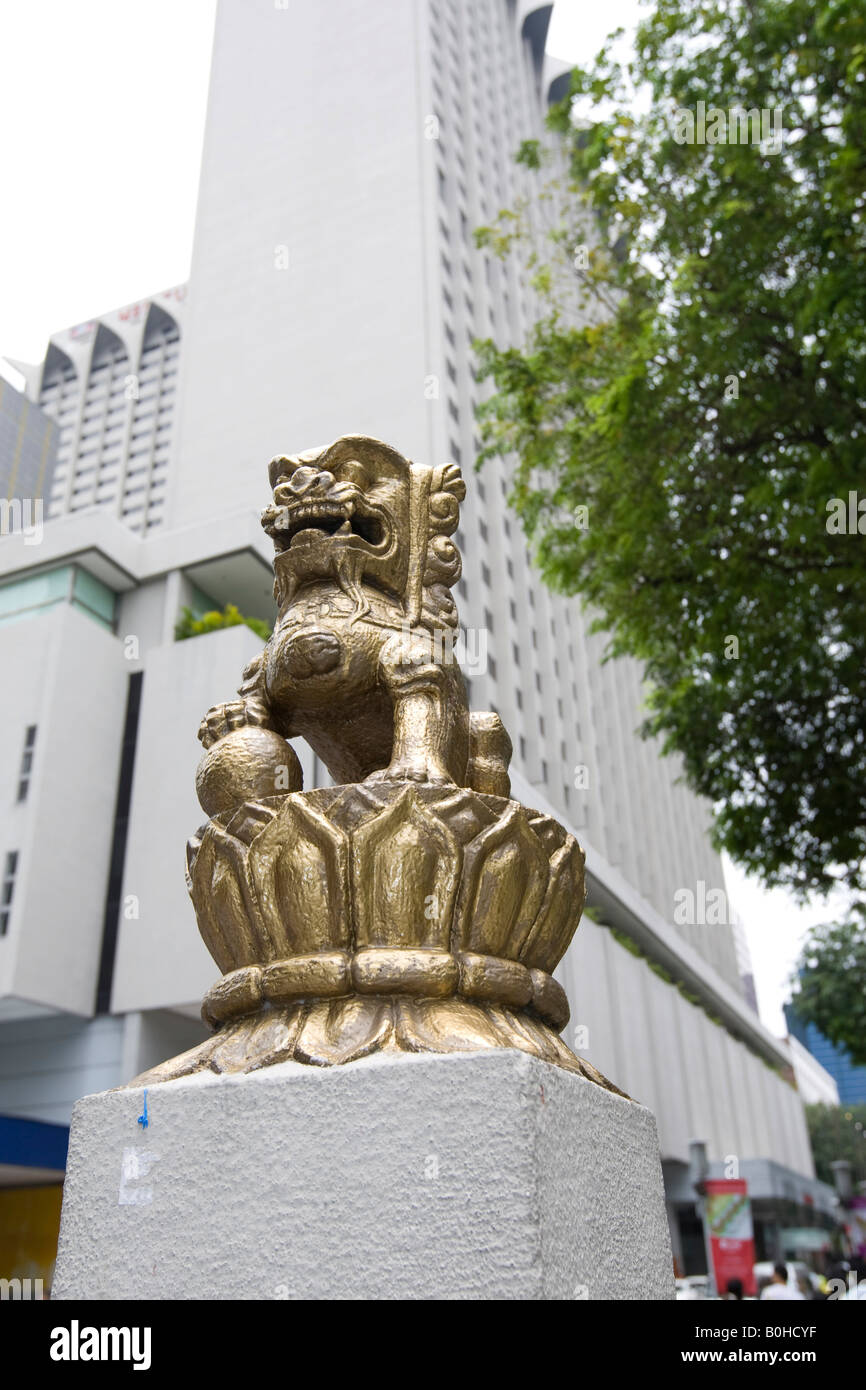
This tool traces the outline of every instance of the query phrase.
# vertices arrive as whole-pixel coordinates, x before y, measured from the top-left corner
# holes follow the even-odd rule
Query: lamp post
[[[848,1221],[848,1215],[854,1195],[853,1170],[851,1161],[844,1159],[839,1159],[829,1163],[833,1173],[835,1190],[837,1194],[841,1211],[842,1241],[843,1250],[847,1247],[848,1257],[852,1255],[852,1243]]]
[[[834,1186],[842,1204],[845,1208],[853,1195],[852,1163],[846,1159],[840,1159],[830,1162],[834,1177]]]
[[[692,1140],[689,1144],[689,1168],[692,1185],[698,1194],[697,1208],[701,1219],[704,1238],[708,1276],[708,1293],[711,1297],[716,1292],[713,1265],[711,1239],[707,1217],[706,1184],[709,1173],[709,1165],[706,1142],[701,1140]]]

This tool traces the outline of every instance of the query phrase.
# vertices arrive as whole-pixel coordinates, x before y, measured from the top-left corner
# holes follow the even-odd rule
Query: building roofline
[[[186,569],[232,555],[248,553],[270,571],[272,564],[271,546],[260,527],[257,512],[249,510],[178,528],[160,528],[159,534],[141,538],[103,509],[59,517],[45,523],[41,541],[35,546],[22,532],[0,537],[0,582],[74,562],[93,572],[117,592],[125,592],[174,570]]]
[[[567,95],[570,87],[571,75],[576,65],[572,62],[545,54],[542,81],[543,91],[548,105],[552,105],[561,100]]]
[[[519,0],[518,9],[518,19],[522,36],[530,40],[536,65],[540,68],[544,61],[546,41],[553,9],[553,2],[539,5],[536,0]]]

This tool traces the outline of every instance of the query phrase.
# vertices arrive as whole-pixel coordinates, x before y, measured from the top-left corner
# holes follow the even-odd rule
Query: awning
[[[25,1186],[62,1181],[65,1171],[69,1134],[67,1126],[35,1120],[0,1115],[0,1186]]]

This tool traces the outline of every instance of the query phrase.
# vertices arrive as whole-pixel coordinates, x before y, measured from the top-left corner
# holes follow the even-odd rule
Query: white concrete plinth
[[[579,1077],[515,1050],[449,1055],[383,1055],[340,1067],[315,1069],[288,1062],[247,1076],[202,1075],[151,1087],[147,1093],[148,1126],[143,1128],[144,1091],[125,1090],[86,1097],[74,1109],[54,1297],[96,1299],[392,1299],[640,1299],[673,1297],[673,1274],[655,1122],[650,1112]]]

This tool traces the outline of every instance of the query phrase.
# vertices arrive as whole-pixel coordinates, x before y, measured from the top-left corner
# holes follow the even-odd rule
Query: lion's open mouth
[[[353,538],[361,541],[373,551],[378,551],[386,547],[388,539],[386,527],[378,516],[352,505],[318,501],[285,508],[274,522],[274,537],[280,551],[286,552],[301,534],[310,539],[326,537]]]

